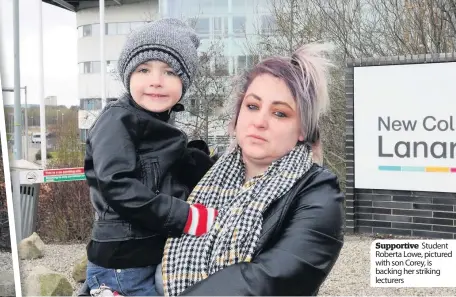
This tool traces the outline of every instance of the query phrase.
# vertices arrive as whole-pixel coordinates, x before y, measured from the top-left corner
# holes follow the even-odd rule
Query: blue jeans
[[[116,291],[123,296],[157,296],[157,293],[155,289],[155,273],[157,266],[151,266],[135,268],[119,269],[114,269],[101,267],[94,264],[89,261],[87,267],[87,277],[86,281],[90,290],[99,288],[101,284],[110,287],[112,291]]]

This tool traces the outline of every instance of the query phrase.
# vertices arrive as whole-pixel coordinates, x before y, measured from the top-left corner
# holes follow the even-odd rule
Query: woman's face
[[[303,141],[304,137],[301,133],[300,120],[296,103],[289,89],[284,81],[269,74],[263,74],[256,77],[249,86],[246,92],[242,103],[235,130],[238,143],[242,150],[243,158],[256,163],[269,164],[285,155],[293,149],[297,145],[298,140]]]

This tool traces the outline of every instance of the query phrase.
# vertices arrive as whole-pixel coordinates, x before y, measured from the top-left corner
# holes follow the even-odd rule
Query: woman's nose
[[[253,123],[256,128],[260,129],[264,129],[268,127],[268,116],[266,112],[258,111],[253,117]]]

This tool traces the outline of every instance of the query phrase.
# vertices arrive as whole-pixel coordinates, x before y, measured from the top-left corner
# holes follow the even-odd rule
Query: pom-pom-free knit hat
[[[183,84],[182,97],[186,93],[192,82],[197,68],[198,58],[197,51],[200,41],[194,30],[183,22],[177,19],[169,18],[165,18],[149,23],[138,29],[130,33],[125,43],[118,60],[118,72],[123,83],[127,91],[129,90],[130,77],[133,72],[140,64],[153,60],[158,60],[168,64],[180,78]]]

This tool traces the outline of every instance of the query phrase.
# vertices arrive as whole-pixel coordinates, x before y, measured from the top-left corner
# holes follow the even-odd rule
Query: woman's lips
[[[266,139],[258,135],[252,134],[253,135],[249,135],[247,136],[258,140],[266,141]]]

